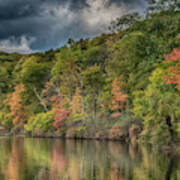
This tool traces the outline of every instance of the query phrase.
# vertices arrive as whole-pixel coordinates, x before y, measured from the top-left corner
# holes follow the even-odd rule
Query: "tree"
[[[62,46],[60,53],[57,54],[57,60],[54,66],[51,71],[52,75],[51,82],[52,80],[60,90],[62,94],[66,95],[71,100],[75,87],[79,85],[80,81],[80,79],[79,75],[81,71],[82,65],[82,63],[79,56],[80,56],[80,50],[75,49],[75,51],[72,47],[70,50],[67,46],[63,47]]]
[[[46,112],[44,112],[34,115],[36,116],[29,117],[28,122],[25,126],[26,133],[27,132],[39,132],[37,131],[43,132],[41,131],[46,132],[53,128],[53,124],[54,120],[52,118],[52,112],[50,111]]]
[[[132,13],[126,14],[121,17],[116,19],[116,20],[111,22],[111,24],[109,28],[109,30],[113,32],[117,32],[121,30],[121,31],[126,29],[134,25],[137,21],[141,20],[141,17],[139,13],[138,12],[134,12]]]
[[[9,80],[8,82],[9,78],[9,75],[5,67],[1,66],[3,67],[0,67],[0,94],[3,93],[5,93],[7,90],[9,86],[9,82],[8,84]]]
[[[168,73],[167,76],[165,76],[166,83],[169,84],[174,84],[176,89],[179,91],[180,91],[180,50],[178,49],[174,49],[171,53],[165,56],[166,59],[165,59],[164,63],[169,64],[168,66],[171,66],[165,71]]]
[[[67,119],[70,112],[66,109],[68,108],[63,107],[65,106],[65,102],[64,104],[62,97],[58,96],[53,96],[52,99],[52,116],[54,120],[54,124],[53,124],[55,128],[59,128],[60,127],[63,125],[64,121],[65,120]]]
[[[140,32],[132,32],[134,33],[129,33],[121,38],[116,42],[108,49],[109,55],[109,57],[107,63],[106,69],[109,74],[114,77],[119,77],[117,76],[123,75],[124,81],[128,80],[130,74],[133,74],[135,77],[138,73],[139,78],[144,78],[144,69],[147,69],[146,72],[152,71],[152,66],[149,67],[150,61],[152,61],[151,58],[152,55],[156,54],[157,50],[157,48],[152,38],[146,36],[144,33]],[[133,85],[134,86],[138,83],[136,79]],[[144,67],[142,71],[142,63],[145,68]]]
[[[174,88],[170,85],[167,85],[165,82],[164,77],[166,73],[164,69],[157,68],[152,74],[150,78],[149,77],[150,83],[148,86],[145,90],[146,91],[140,91],[134,92],[134,97],[135,97],[133,102],[134,106],[133,111],[136,117],[141,117],[144,121],[144,128],[141,134],[141,137],[151,142],[149,143],[162,145],[163,144],[167,144],[171,143],[174,139],[176,132],[177,134],[176,128],[178,121],[177,121],[180,117],[179,104],[180,106],[180,99],[179,95],[175,94]]]
[[[51,108],[52,102],[52,98],[53,96],[58,94],[59,92],[58,88],[56,86],[52,81],[48,81],[48,83],[47,81],[41,93],[41,98],[49,110],[50,106]]]
[[[98,101],[100,96],[100,92],[104,85],[105,79],[105,75],[104,75],[102,70],[100,66],[96,65],[95,65],[88,68],[84,71],[82,72],[83,82],[85,90],[84,90],[87,95],[86,98],[87,101],[86,101],[88,109],[92,114],[92,118],[95,120],[98,114],[98,109],[99,105]]]
[[[123,89],[124,83],[122,81],[122,77],[121,77],[114,79],[114,80],[112,84],[112,96],[113,94],[112,101],[111,110],[115,112],[112,115],[112,117],[117,117],[121,115],[121,110],[123,110],[125,104],[128,96],[127,95],[123,93]]]
[[[26,89],[33,91],[34,94],[39,101],[42,106],[43,106],[45,112],[46,111],[47,113],[48,109],[47,106],[44,102],[41,96],[40,95],[41,90],[44,86],[45,81],[46,81],[48,70],[48,68],[46,64],[40,63],[37,60],[39,59],[34,56],[29,58],[23,63],[21,72],[21,80],[23,84],[28,88]]]
[[[24,124],[25,120],[25,105],[23,103],[22,94],[24,90],[24,88],[23,84],[20,84],[15,87],[15,91],[7,96],[7,97],[4,102],[5,103],[7,103],[9,105],[10,109],[11,112],[6,116],[9,117],[7,116],[11,117],[13,120],[13,124],[16,125],[22,126]]]
[[[84,117],[85,119],[85,110],[84,103],[80,88],[76,88],[75,94],[73,95],[71,103],[70,102],[71,108],[71,116],[73,120],[74,121],[78,121],[83,119]]]
[[[175,11],[180,9],[180,4],[179,0],[149,0],[149,6],[147,11],[149,15],[150,14],[164,11]]]

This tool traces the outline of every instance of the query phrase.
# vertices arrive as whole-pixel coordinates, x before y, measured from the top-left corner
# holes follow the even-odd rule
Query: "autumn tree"
[[[85,113],[84,104],[84,103],[82,95],[80,88],[76,88],[75,94],[73,95],[71,103],[70,102],[71,108],[71,116],[73,119],[73,121],[78,121],[84,118]]]
[[[167,84],[174,84],[176,89],[179,91],[180,91],[180,50],[176,48],[177,49],[175,49],[169,54],[165,56],[165,60],[164,63],[169,64],[170,67],[166,70],[168,74],[167,75],[166,77],[165,75],[165,80]]]
[[[23,84],[20,84],[15,87],[15,91],[12,93],[8,95],[4,102],[5,103],[7,103],[9,105],[10,109],[11,112],[7,115],[7,117],[11,117],[13,120],[13,124],[16,125],[23,125],[23,124],[25,120],[25,106],[23,104],[22,94],[24,90],[24,88]]]
[[[112,94],[113,96],[112,101],[111,110],[115,112],[112,115],[112,117],[117,117],[121,115],[121,110],[123,109],[126,102],[128,95],[123,92],[123,88],[124,84],[122,80],[122,77],[121,77],[114,79],[114,80],[112,84]]]
[[[41,98],[46,105],[48,107],[46,108],[51,107],[52,103],[52,97],[55,95],[60,94],[60,92],[56,85],[51,81],[50,81],[46,82],[46,83],[41,93]]]
[[[52,116],[54,120],[54,124],[53,124],[55,128],[58,128],[62,126],[64,122],[64,120],[66,120],[68,118],[69,112],[65,106],[66,102],[65,101],[62,97],[63,96],[54,95],[56,96],[53,96],[51,100],[52,100],[52,114],[53,114]]]

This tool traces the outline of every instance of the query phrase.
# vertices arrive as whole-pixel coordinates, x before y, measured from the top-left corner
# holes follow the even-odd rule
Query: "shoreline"
[[[0,135],[0,138],[7,137],[7,138],[20,137],[28,138],[32,138],[47,139],[45,138],[50,139],[57,139],[72,140],[89,140],[104,141],[113,141],[125,143],[129,143],[131,141],[127,140],[123,140],[119,138],[120,139],[114,138],[100,138],[84,137],[72,137],[56,136],[43,136],[45,135],[40,136],[36,135],[32,136],[29,136],[25,134],[16,134],[14,135]]]
[[[159,146],[153,146],[152,144],[148,143],[141,143],[137,140],[139,139],[134,139],[110,138],[101,138],[83,137],[70,137],[60,136],[38,135],[31,136],[24,134],[17,134],[13,135],[9,134],[10,135],[0,135],[0,138],[13,138],[20,137],[24,138],[39,139],[56,139],[65,140],[82,141],[90,141],[107,142],[118,142],[122,144],[131,144],[136,146],[137,145],[150,145],[152,149],[153,148],[158,149],[163,153],[167,155],[172,155],[179,154],[180,146],[180,142],[178,141],[168,145],[164,144]]]

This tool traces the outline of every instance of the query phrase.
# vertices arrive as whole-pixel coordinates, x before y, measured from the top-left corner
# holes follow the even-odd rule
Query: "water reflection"
[[[140,147],[136,145],[123,145],[118,142],[81,141],[51,139],[9,138],[0,138],[0,180],[57,180],[61,179],[74,180],[131,180],[158,180],[171,179],[176,180],[180,179],[180,161],[178,157],[166,156],[161,153],[145,147]]]

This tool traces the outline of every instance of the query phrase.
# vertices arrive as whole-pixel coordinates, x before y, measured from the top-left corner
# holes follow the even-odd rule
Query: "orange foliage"
[[[172,52],[167,55],[165,55],[165,62],[172,61],[179,61],[180,59],[180,50],[176,48],[172,51]]]
[[[111,115],[113,118],[116,118],[122,115],[121,114],[120,112],[116,112]]]
[[[78,114],[83,112],[82,98],[81,91],[79,88],[77,88],[75,93],[72,99],[71,105],[71,109],[72,115]]]
[[[54,125],[55,128],[59,128],[62,124],[63,121],[66,120],[69,114],[69,111],[64,107],[64,103],[62,97],[61,97],[57,95],[56,95],[52,97],[52,104],[53,102],[52,107],[53,119],[55,120]]]
[[[122,114],[119,112],[123,109],[126,102],[127,97],[128,97],[127,95],[123,93],[123,89],[122,88],[124,84],[122,81],[122,77],[118,77],[120,78],[117,78],[113,81],[112,86],[112,90],[113,98],[111,108],[111,110],[115,111],[117,111],[113,113],[112,116],[113,117],[118,117]]]
[[[166,55],[165,54],[165,59],[164,63],[172,62],[176,62],[174,63],[176,64],[170,67],[166,70],[168,74],[165,78],[164,76],[164,78],[167,84],[173,84],[177,85],[174,87],[179,90],[180,90],[180,50],[176,48],[176,49],[173,50],[170,54]],[[180,35],[177,36],[180,37]]]
[[[24,90],[24,88],[23,84],[22,84],[15,86],[15,91],[7,96],[7,97],[4,102],[5,103],[7,103],[10,107],[11,112],[6,116],[11,117],[13,117],[13,124],[23,124],[25,115],[25,108],[23,104],[22,103],[22,97],[21,95]]]

